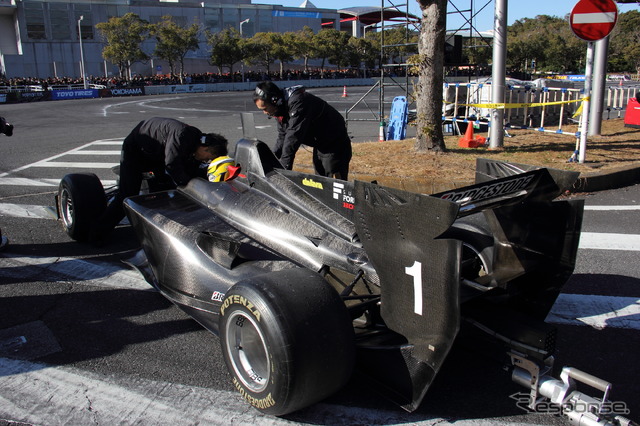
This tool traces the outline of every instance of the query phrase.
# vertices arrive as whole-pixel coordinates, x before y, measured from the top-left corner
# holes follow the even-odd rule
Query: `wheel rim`
[[[226,324],[226,347],[236,376],[242,383],[246,387],[252,391],[258,393],[264,390],[269,382],[270,367],[270,363],[264,337],[253,317],[242,314],[244,313],[239,311],[231,314]]]
[[[465,278],[473,279],[489,274],[489,266],[480,252],[473,246],[467,243],[463,243],[463,251],[467,249],[471,256],[463,256],[463,270],[465,265],[469,265],[474,266],[472,275],[475,275],[472,277],[467,277]]]
[[[63,188],[60,195],[60,201],[62,218],[64,223],[67,228],[69,228],[73,225],[74,217],[74,208],[72,199],[69,192],[66,188]]]

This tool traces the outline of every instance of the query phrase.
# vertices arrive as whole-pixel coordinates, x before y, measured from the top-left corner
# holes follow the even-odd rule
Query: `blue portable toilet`
[[[387,140],[401,140],[405,139],[406,133],[406,127],[408,119],[408,107],[407,98],[404,96],[396,96],[392,103],[389,121],[387,129]]]

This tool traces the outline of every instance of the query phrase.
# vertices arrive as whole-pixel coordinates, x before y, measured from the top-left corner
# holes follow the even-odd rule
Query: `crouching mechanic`
[[[144,173],[151,172],[154,176],[149,181],[149,190],[153,192],[170,189],[185,185],[194,177],[206,178],[206,164],[220,155],[220,146],[225,147],[222,152],[226,153],[227,140],[223,136],[214,133],[204,134],[197,128],[174,119],[156,117],[140,122],[125,139],[122,146],[117,196],[113,200],[102,215],[98,217],[91,231],[90,241],[99,242],[105,239],[125,216],[123,202],[125,198],[136,195],[140,192]]]
[[[351,142],[347,132],[345,121],[341,114],[326,102],[318,97],[306,92],[303,86],[293,86],[283,90],[271,82],[261,82],[255,88],[253,99],[258,109],[271,117],[276,117],[278,121],[278,138],[273,152],[278,157],[284,168],[291,170],[296,153],[302,144],[313,147],[313,163],[316,174],[344,180],[348,179],[349,164],[352,156]]]

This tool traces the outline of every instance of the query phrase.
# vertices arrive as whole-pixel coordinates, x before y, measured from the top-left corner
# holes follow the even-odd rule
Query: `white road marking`
[[[0,396],[0,418],[29,424],[64,425],[110,424],[115,425],[208,425],[271,426],[309,424],[331,424],[338,425],[361,424],[390,424],[480,426],[528,424],[526,415],[516,416],[510,420],[503,418],[496,419],[460,420],[453,423],[431,414],[407,413],[401,410],[388,411],[319,403],[288,416],[291,420],[265,415],[254,409],[236,392],[225,391],[145,379],[133,376],[106,376],[70,367],[61,367],[0,357],[0,388],[4,390]]]
[[[640,235],[636,234],[601,233],[586,232],[582,232],[580,238],[579,248],[584,249],[618,250],[633,251],[640,251]]]
[[[49,208],[45,206],[35,205],[28,205],[4,203],[0,203],[0,216],[16,217],[23,218],[52,219],[56,219],[52,215]]]
[[[592,211],[611,211],[640,210],[640,205],[624,205],[614,206],[598,205],[588,206],[590,205],[585,205],[584,209]]]
[[[40,257],[16,256],[4,251],[0,256],[0,276],[21,279],[28,279],[35,276],[41,271],[46,270],[48,277],[52,277],[59,282],[79,281],[84,285],[102,287],[128,289],[148,291],[156,291],[144,279],[138,271],[126,267],[122,264],[96,260],[88,260],[65,257]]]
[[[42,186],[49,187],[53,186],[57,187],[59,184],[61,179],[38,179],[18,178],[0,177],[0,185],[11,186]],[[102,180],[101,182],[105,188],[107,187],[116,185],[117,181],[115,180]]]
[[[37,167],[64,168],[68,169],[73,168],[80,168],[103,169],[109,169],[119,165],[119,162],[108,163],[102,162],[59,162],[48,161],[44,162],[40,162],[31,164],[30,167]]]
[[[560,324],[589,326],[600,330],[606,328],[619,328],[640,330],[640,299],[636,297],[622,297],[576,294],[560,294],[546,319],[546,322]]]
[[[41,166],[35,166],[44,163],[51,162],[56,159],[60,158],[66,155],[69,155],[75,152],[84,150],[84,149],[93,145],[113,145],[117,144],[122,145],[122,139],[109,139],[107,140],[101,140],[93,141],[81,146],[71,150],[48,158],[43,160],[14,169],[4,173],[0,173],[0,178],[25,170],[32,167],[43,167]]]
[[[256,125],[255,128],[258,129],[265,129],[273,127],[274,126],[268,125]],[[242,130],[244,128],[240,127],[237,127],[238,130]]]
[[[82,151],[70,152],[69,155],[115,155],[119,156],[122,152],[119,150],[110,150],[112,151],[106,150],[84,150]]]
[[[57,186],[57,184],[52,183],[50,179],[45,179],[39,180],[24,178],[12,178],[4,177],[0,179],[0,185],[15,186]]]

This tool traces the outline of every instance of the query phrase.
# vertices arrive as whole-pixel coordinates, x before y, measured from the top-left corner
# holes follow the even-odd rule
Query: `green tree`
[[[511,70],[529,74],[531,70],[531,62],[535,59],[536,71],[573,72],[579,71],[581,59],[585,52],[584,43],[573,34],[567,19],[544,15],[540,15],[533,19],[527,18],[517,21],[508,28],[507,43],[507,63]]]
[[[234,27],[229,27],[219,32],[213,33],[207,31],[206,35],[208,44],[211,48],[210,53],[210,63],[218,67],[219,73],[223,74],[223,68],[228,67],[230,75],[233,75],[233,65],[242,60],[244,56],[242,39],[238,31]]]
[[[194,23],[187,27],[182,27],[173,21],[172,15],[165,15],[160,22],[151,26],[151,34],[156,38],[157,42],[154,52],[155,56],[161,59],[166,60],[169,64],[171,75],[174,76],[176,65],[179,64],[179,74],[180,82],[183,83],[184,67],[184,58],[189,51],[196,51],[199,47],[200,24]]]
[[[491,62],[492,56],[492,40],[480,36],[463,39],[463,48],[462,50],[463,62],[470,64],[486,67]]]
[[[354,67],[360,67],[361,62],[363,62],[367,68],[373,68],[377,59],[379,58],[379,49],[376,48],[374,43],[369,39],[352,37],[349,42],[351,56],[350,65]]]
[[[609,72],[640,72],[640,11],[636,10],[632,10],[620,14],[616,26],[610,35],[609,54]]]
[[[292,54],[294,58],[299,58],[304,60],[304,69],[306,73],[308,70],[308,60],[315,57],[314,40],[315,35],[313,31],[309,26],[305,26],[303,29],[295,33],[295,39],[292,48]]]
[[[314,42],[316,57],[322,59],[321,68],[321,72],[324,73],[324,68],[327,61],[337,65],[344,65],[349,63],[349,57],[344,46],[347,46],[350,36],[345,32],[339,31],[335,29],[323,29],[317,33]]]
[[[106,22],[95,24],[106,44],[102,52],[103,58],[117,65],[119,70],[120,77],[127,79],[129,78],[129,71],[132,63],[136,61],[147,60],[148,56],[141,48],[141,44],[148,39],[150,29],[149,23],[133,13],[128,13],[121,17],[112,17]]]
[[[444,50],[446,23],[447,0],[418,0],[421,11],[421,31],[419,36],[417,62],[418,81],[416,91],[416,140],[414,148],[417,152],[429,151],[446,151],[442,127],[442,118]]]
[[[245,50],[249,63],[258,64],[264,67],[267,73],[270,73],[270,67],[275,59],[275,54],[276,44],[281,44],[281,39],[279,34],[271,32],[259,32],[246,41]]]
[[[272,47],[273,51],[272,53],[274,58],[280,62],[280,78],[284,79],[284,65],[292,61],[294,57],[295,48],[294,48],[296,37],[293,32],[286,32],[284,33],[278,33],[274,39],[274,43]]]

